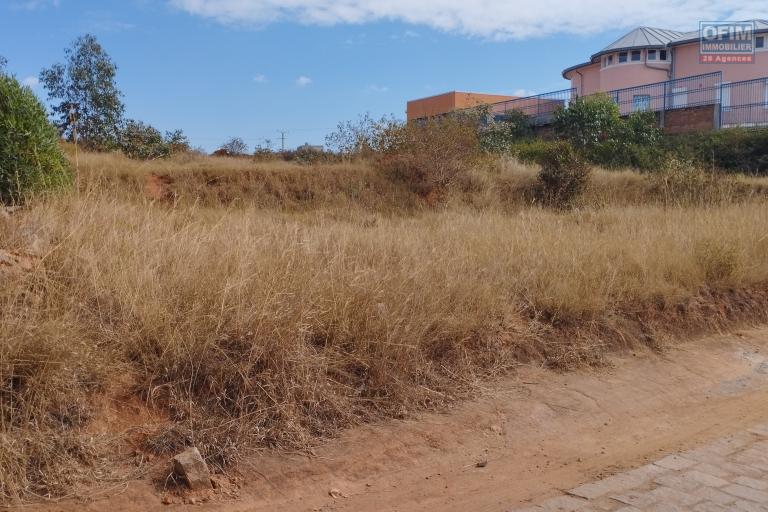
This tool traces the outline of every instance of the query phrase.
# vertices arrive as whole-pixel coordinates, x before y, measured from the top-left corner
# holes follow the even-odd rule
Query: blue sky
[[[270,138],[274,148],[279,144],[279,130],[286,130],[289,148],[305,142],[321,143],[338,122],[366,113],[404,117],[406,100],[452,90],[513,94],[545,92],[569,87],[559,74],[565,67],[581,62],[637,24],[694,30],[700,19],[768,18],[767,1],[648,0],[634,11],[607,0],[562,1],[557,0],[239,0],[0,0],[0,54],[8,58],[10,71],[33,86],[40,69],[62,60],[64,48],[76,37],[87,32],[95,34],[118,65],[118,84],[123,92],[128,117],[146,121],[163,130],[182,128],[193,144],[211,151],[231,135],[243,137],[251,148]],[[46,93],[39,85],[33,87],[42,98]]]

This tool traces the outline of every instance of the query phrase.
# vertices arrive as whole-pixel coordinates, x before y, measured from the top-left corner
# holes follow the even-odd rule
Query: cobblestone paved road
[[[651,464],[572,489],[562,496],[552,498],[535,506],[514,509],[513,512],[674,512],[682,511],[703,512],[768,512],[768,422],[751,429],[713,442],[693,450],[665,457]]]

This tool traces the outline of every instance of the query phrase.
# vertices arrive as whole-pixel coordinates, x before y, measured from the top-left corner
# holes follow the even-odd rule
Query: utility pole
[[[285,144],[286,134],[289,132],[285,130],[277,130],[279,131],[277,132],[281,134],[281,152],[284,153],[285,151]]]

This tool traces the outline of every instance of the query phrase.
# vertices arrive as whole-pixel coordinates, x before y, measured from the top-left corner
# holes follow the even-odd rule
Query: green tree
[[[519,110],[511,110],[498,119],[493,119],[484,126],[481,127],[479,135],[481,147],[486,151],[493,153],[501,153],[510,151],[513,145],[516,143],[533,136],[533,131],[529,117],[523,112]]]
[[[7,202],[21,202],[27,193],[70,183],[71,177],[69,168],[60,148],[56,128],[48,121],[45,108],[30,88],[22,86],[14,77],[0,73],[0,200]]]
[[[613,100],[606,94],[596,94],[590,96],[580,97],[570,102],[567,108],[560,108],[555,112],[553,125],[556,133],[560,136],[567,139],[578,149],[589,149],[615,136],[621,121],[619,108]]]
[[[88,34],[75,40],[70,48],[65,49],[65,62],[56,64],[40,73],[41,81],[48,92],[48,97],[52,104],[57,126],[65,138],[74,141],[76,131],[78,141],[90,148],[99,150],[110,149],[117,147],[124,110],[120,92],[116,83],[117,67],[109,56],[93,35]]]
[[[6,67],[7,63],[7,59],[1,55],[0,56],[0,73],[4,72],[4,68]]]
[[[169,157],[173,154],[190,150],[188,140],[181,130],[166,132],[164,137],[160,131],[148,124],[134,120],[128,120],[120,132],[119,148],[128,158],[147,160]]]

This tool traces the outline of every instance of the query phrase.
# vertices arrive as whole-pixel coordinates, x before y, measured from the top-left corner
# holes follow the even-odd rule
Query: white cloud
[[[525,97],[532,96],[536,94],[536,93],[530,90],[524,89],[517,89],[511,93],[512,96]]]
[[[28,76],[22,80],[22,84],[31,88],[36,88],[39,84],[39,80],[37,77],[33,76]]]
[[[253,77],[253,81],[257,83],[265,83],[267,80],[265,75],[261,74],[258,74]]]
[[[335,24],[358,24],[383,20],[394,20],[416,25],[422,25],[447,32],[497,40],[514,39],[561,34],[584,34],[597,33],[612,29],[625,29],[641,25],[687,30],[697,29],[699,20],[717,20],[759,18],[768,18],[768,3],[763,0],[650,0],[639,2],[618,4],[613,0],[479,0],[475,1],[459,0],[349,0],[169,0],[171,4],[192,14],[214,19],[224,23],[263,25],[274,21],[293,21],[306,24],[330,25]]]
[[[11,5],[13,8],[26,10],[35,10],[51,6],[56,8],[60,6],[60,0],[27,0],[25,1],[17,2]]]
[[[387,86],[383,86],[375,84],[370,84],[367,89],[371,92],[376,93],[385,93],[389,91],[389,89]]]
[[[309,85],[313,82],[311,78],[301,75],[303,76],[299,76],[296,80],[296,85],[300,87],[305,87]]]

